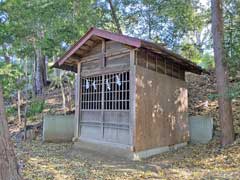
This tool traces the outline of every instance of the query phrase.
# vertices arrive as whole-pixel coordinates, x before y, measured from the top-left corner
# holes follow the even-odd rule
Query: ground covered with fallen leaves
[[[142,161],[131,161],[118,158],[110,158],[106,155],[100,155],[94,152],[84,151],[73,149],[71,143],[60,144],[48,143],[42,143],[41,141],[23,142],[16,144],[16,153],[19,160],[22,161],[23,166],[21,173],[25,179],[34,180],[56,180],[79,180],[83,179],[98,180],[108,180],[112,179],[116,180],[133,179],[240,179],[240,144],[238,143],[222,149],[216,139],[206,145],[190,145],[172,152],[167,152]]]

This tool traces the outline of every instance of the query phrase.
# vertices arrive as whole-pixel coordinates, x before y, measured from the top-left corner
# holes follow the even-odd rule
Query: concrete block
[[[74,115],[46,115],[44,116],[43,127],[43,141],[50,142],[70,142],[74,136]]]
[[[213,132],[213,119],[212,117],[200,116],[190,116],[189,119],[190,137],[190,142],[194,144],[199,143],[205,144],[209,142],[212,138]]]

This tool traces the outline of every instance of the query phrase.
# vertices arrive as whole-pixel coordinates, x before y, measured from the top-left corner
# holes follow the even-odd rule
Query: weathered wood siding
[[[169,58],[159,54],[150,52],[146,50],[142,49],[139,49],[137,52],[137,58],[136,65],[137,65],[162,74],[166,74],[169,76],[177,78],[183,80],[185,80],[185,68],[180,64],[174,62],[170,59]]]
[[[96,44],[95,47],[82,58],[81,65],[82,88],[82,94],[80,125],[80,139],[86,139],[95,140],[126,145],[131,145],[130,129],[129,104],[129,81],[130,49],[123,44],[111,41],[107,41],[103,43]],[[85,90],[86,79],[91,82],[95,81],[97,89],[93,89],[93,86]],[[121,80],[121,86],[116,85],[116,74]],[[110,89],[107,88],[106,83],[107,79],[110,85]]]
[[[130,59],[129,49],[124,45],[123,44],[111,41],[107,41],[106,44],[106,50],[105,54],[102,53],[102,44],[100,43],[95,45],[95,47],[91,49],[91,51],[87,53],[85,57],[81,58],[83,59],[81,63],[81,73],[84,77],[84,75],[97,74],[114,71],[116,70],[120,71],[126,69],[129,65],[130,64],[129,57]],[[102,66],[102,59],[104,55],[105,57],[105,61],[104,68]],[[115,70],[112,68],[116,68]]]
[[[188,101],[187,94],[186,83],[182,80],[166,75],[138,66],[136,66],[136,109],[135,132],[134,146],[136,152],[143,150],[164,146],[167,146],[184,142],[188,141],[189,138],[188,121],[187,111],[188,107]]]
[[[186,85],[184,81],[184,71],[179,64],[174,63],[169,60],[157,54],[148,52],[141,49],[136,51],[120,43],[108,41],[97,44],[86,55],[81,61],[81,67],[82,87],[80,118],[80,139],[90,139],[133,146],[136,151],[171,145],[187,141],[189,136],[188,132],[187,111],[187,94]],[[94,90],[92,87],[86,91],[84,89],[86,78],[90,81],[96,80],[96,83],[99,88]],[[118,88],[115,79],[116,74],[121,78],[122,86]],[[111,86],[110,90],[106,86],[105,80],[108,79]],[[127,74],[122,77],[122,73]]]

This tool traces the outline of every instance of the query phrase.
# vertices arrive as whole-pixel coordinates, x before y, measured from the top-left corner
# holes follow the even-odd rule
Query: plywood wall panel
[[[167,146],[184,142],[188,141],[189,137],[188,127],[187,110],[187,93],[186,84],[184,81],[143,68],[139,66],[136,66],[136,127],[135,142],[134,146],[136,151],[139,151],[163,146]]]

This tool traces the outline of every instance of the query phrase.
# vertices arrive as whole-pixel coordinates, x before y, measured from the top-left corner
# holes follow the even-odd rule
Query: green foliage
[[[230,73],[230,76],[234,78],[235,77],[240,73],[240,29],[239,31],[240,23],[240,2],[237,0],[227,0],[225,1],[224,12],[224,28],[225,32],[224,37],[225,37],[224,42],[226,54],[226,58],[225,60],[228,65]],[[239,82],[238,82],[231,88],[230,93],[229,92],[231,98],[233,98],[240,97],[240,91]]]
[[[7,0],[2,6],[4,11],[7,12],[9,21],[8,20],[9,27],[8,31],[12,32],[11,33],[11,37],[15,40],[11,43],[15,49],[15,53],[21,56],[33,57],[35,48],[40,48],[44,54],[50,57],[54,55],[60,54],[64,52],[64,50],[61,46],[62,41],[69,45],[76,41],[88,28],[92,26],[96,26],[99,16],[97,16],[97,9],[92,8],[94,1],[92,0],[88,1],[72,0],[59,0],[55,1],[43,0],[30,0],[32,1],[24,0]]]
[[[18,65],[14,64],[9,64],[2,62],[0,62],[0,83],[2,84],[4,95],[5,98],[9,98],[17,91],[15,90],[23,89],[25,85],[26,81],[20,78],[23,76],[23,73]]]
[[[208,53],[204,54],[203,54],[199,60],[198,62],[199,62],[198,64],[204,68],[207,69],[213,69],[215,66],[215,64],[213,55],[212,55]]]
[[[40,113],[42,113],[43,109],[44,109],[45,101],[40,99],[33,99],[29,105],[28,104],[27,113],[27,117],[31,117],[35,116]]]
[[[228,91],[225,95],[225,96],[230,97],[233,101],[233,99],[238,98],[240,97],[240,82],[238,82],[236,83],[230,87]],[[211,100],[215,100],[221,95],[215,93],[213,94],[208,95],[208,98]]]
[[[232,86],[234,87],[231,87],[229,91],[229,96],[232,98],[230,99],[234,99],[238,97],[239,99],[240,95],[240,82],[237,83]]]
[[[172,49],[177,50],[182,44],[183,39],[187,36],[189,38],[189,32],[201,31],[206,25],[209,18],[206,14],[210,11],[200,5],[199,1],[189,0],[170,0],[166,1],[146,0],[122,0],[120,1],[114,1],[119,14],[120,19],[125,30],[129,34],[146,39],[153,40],[157,42],[162,42]],[[110,17],[109,12],[107,7],[103,6],[108,10],[104,11],[109,13],[107,17]],[[102,4],[104,4],[101,0]]]
[[[62,46],[63,41],[68,46],[77,40],[89,27],[94,26],[99,27],[113,31],[117,31],[111,15],[111,10],[107,1],[96,0],[55,0],[51,1],[47,0],[8,0],[3,3],[2,7],[3,11],[7,13],[9,22],[1,25],[4,26],[2,37],[4,41],[12,45],[13,53],[23,57],[34,57],[34,52],[36,48],[40,48],[44,55],[51,57],[60,55],[66,50]],[[158,42],[165,42],[167,46],[177,50],[182,44],[183,39],[189,36],[189,32],[201,31],[206,24],[209,18],[209,10],[202,7],[198,1],[192,0],[184,0],[186,1],[176,0],[161,1],[151,0],[121,0],[119,1],[113,0],[113,4],[121,26],[125,34],[129,34]],[[10,37],[11,41],[6,41],[6,37]]]
[[[17,114],[17,108],[15,106],[11,106],[6,108],[6,113],[7,117],[10,116],[16,116]]]
[[[214,68],[214,62],[213,55],[210,55],[212,54],[205,52],[207,53],[201,53],[194,45],[190,44],[183,44],[181,48],[181,54],[185,57],[191,60],[202,67],[206,69],[210,69]]]

